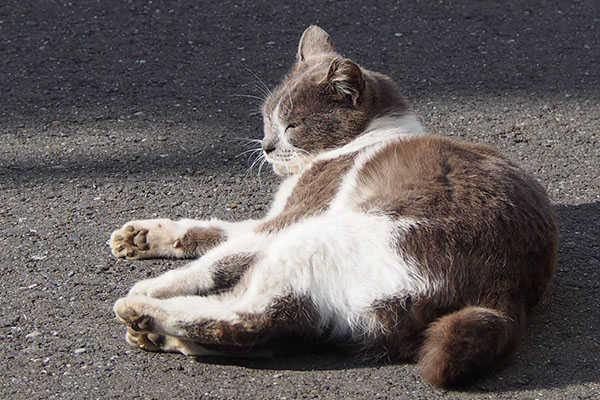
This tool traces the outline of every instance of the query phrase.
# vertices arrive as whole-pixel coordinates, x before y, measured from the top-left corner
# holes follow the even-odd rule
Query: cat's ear
[[[365,83],[362,72],[359,66],[351,60],[347,59],[336,58],[331,63],[327,73],[326,80],[332,89],[336,92],[350,97],[356,106],[365,86]]]
[[[333,42],[329,35],[321,28],[315,25],[310,25],[304,32],[300,40],[297,55],[297,60],[300,62],[305,62],[309,57],[320,54],[334,52]]]

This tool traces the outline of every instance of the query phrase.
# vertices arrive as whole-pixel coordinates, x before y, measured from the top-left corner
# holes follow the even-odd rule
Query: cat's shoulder
[[[413,170],[436,168],[443,164],[446,168],[461,166],[465,168],[479,168],[485,165],[494,164],[498,166],[512,167],[514,166],[507,158],[491,147],[486,145],[462,141],[435,134],[424,134],[401,137],[389,141],[370,154],[368,162],[363,163],[368,167],[372,168],[377,164],[394,164],[397,168]]]

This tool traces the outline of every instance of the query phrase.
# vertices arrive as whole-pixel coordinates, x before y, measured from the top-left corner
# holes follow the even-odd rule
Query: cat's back
[[[534,178],[495,151],[485,146],[457,141],[435,135],[425,135],[400,139],[385,145],[364,162],[357,174],[356,196],[360,208],[365,211],[377,209],[418,219],[455,218],[467,213],[472,217],[479,215],[503,214],[510,210],[546,212],[551,216],[552,210],[545,190]]]
[[[398,241],[402,252],[409,254],[424,268],[430,268],[429,274],[438,277],[440,281],[454,282],[458,293],[468,292],[486,294],[490,282],[511,281],[520,286],[519,293],[526,293],[526,304],[531,307],[539,300],[555,268],[557,247],[557,227],[552,207],[544,188],[523,170],[488,147],[461,142],[437,136],[427,135],[401,139],[388,144],[370,157],[357,173],[355,198],[356,206],[361,212],[386,214],[393,218],[412,221],[412,226]],[[454,277],[463,275],[468,277],[464,282]],[[487,282],[479,288],[479,282]]]

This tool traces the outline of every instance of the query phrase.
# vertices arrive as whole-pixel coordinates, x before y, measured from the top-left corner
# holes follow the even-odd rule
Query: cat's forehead
[[[318,94],[322,89],[322,83],[327,70],[327,64],[316,66],[320,68],[309,68],[301,66],[296,66],[273,91],[268,97],[263,105],[263,113],[267,116],[274,112],[278,105],[281,112],[287,113],[291,111],[302,113],[310,111],[312,105],[317,106]]]

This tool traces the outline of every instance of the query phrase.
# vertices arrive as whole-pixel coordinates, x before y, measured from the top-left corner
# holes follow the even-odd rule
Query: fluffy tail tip
[[[500,365],[512,352],[518,340],[520,330],[515,322],[499,312],[491,309],[480,307],[467,307],[456,312],[444,316],[432,323],[427,330],[425,340],[420,353],[419,368],[424,378],[435,387],[442,388],[468,383],[491,369]]]

